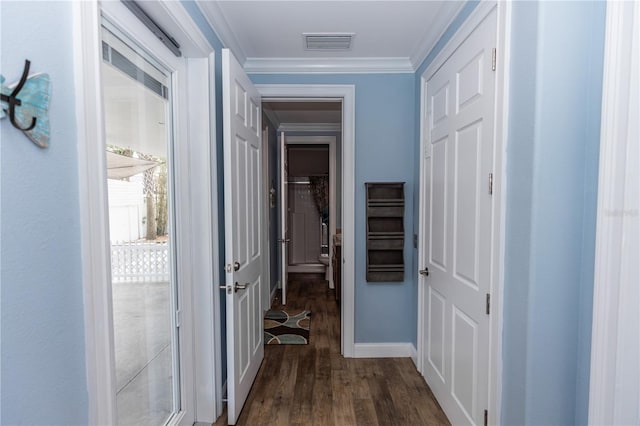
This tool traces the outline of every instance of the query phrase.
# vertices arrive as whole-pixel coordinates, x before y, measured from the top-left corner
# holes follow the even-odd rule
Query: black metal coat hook
[[[26,128],[22,128],[17,122],[15,118],[15,106],[21,106],[22,104],[21,100],[17,98],[17,97],[27,80],[28,75],[30,67],[30,61],[25,59],[25,66],[21,77],[19,82],[10,95],[1,94],[1,100],[7,102],[9,105],[9,119],[13,126],[20,130],[24,131],[28,131],[33,129],[36,125],[37,120],[36,117],[32,117],[32,122],[30,126]]]

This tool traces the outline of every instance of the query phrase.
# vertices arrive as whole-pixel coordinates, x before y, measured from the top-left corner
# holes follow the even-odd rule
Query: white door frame
[[[640,72],[640,6],[637,2],[607,2],[603,88],[602,121],[600,152],[594,282],[589,410],[589,425],[638,424],[640,417],[638,406],[640,365],[638,361],[640,353],[640,337],[638,332],[640,295],[638,287],[640,269],[638,265],[640,232],[639,217],[639,179],[638,164],[640,160],[639,141],[640,88],[638,76]]]
[[[301,145],[309,144],[310,145],[328,145],[329,149],[329,177],[330,181],[329,194],[329,209],[330,221],[328,248],[329,257],[331,257],[333,250],[333,240],[332,236],[336,231],[336,136],[331,136],[312,135],[314,136],[287,136],[284,142],[288,145],[292,144]],[[329,288],[334,288],[331,262],[330,261],[328,267],[329,273]]]
[[[289,241],[290,243],[288,224],[287,218],[288,214],[288,176],[287,159],[286,136],[284,132],[280,132],[278,139],[278,164],[279,162],[278,195],[279,207],[278,212],[279,236],[278,240],[279,268],[281,295],[281,304],[286,305],[287,301],[288,269],[288,263]]]
[[[263,302],[263,310],[265,313],[271,308],[271,265],[269,217],[271,208],[270,205],[270,200],[269,157],[269,126],[263,122],[262,135],[262,172],[263,186],[261,190],[261,203],[263,207],[263,212],[262,227],[263,231],[262,242],[262,251],[264,254],[263,265],[264,263],[263,271],[266,285],[263,285],[261,295]]]
[[[355,291],[355,169],[355,85],[290,85],[264,84],[256,86],[263,98],[292,98],[299,101],[313,99],[323,100],[327,98],[341,99],[343,103],[342,120],[342,230],[343,248],[342,255],[343,267],[342,271],[341,322],[341,350],[344,357],[354,357]]]
[[[212,423],[220,412],[221,406],[214,404],[220,391],[220,379],[217,374],[220,362],[214,350],[220,343],[220,328],[217,315],[218,294],[211,286],[218,281],[218,267],[210,261],[217,258],[217,201],[211,198],[211,188],[215,188],[215,150],[210,149],[215,131],[209,117],[215,114],[212,78],[213,62],[213,49],[181,4],[169,1],[159,1],[149,12],[181,43],[186,61],[187,92],[177,100],[179,108],[188,108],[191,118],[195,114],[203,119],[177,123],[186,142],[175,147],[180,152],[175,165],[176,175],[189,176],[175,183],[182,197],[176,204],[187,202],[189,208],[176,209],[176,224],[184,237],[178,241],[178,267],[185,285],[181,294],[181,336],[183,385],[182,404],[190,412],[188,420],[182,411],[171,423],[202,421]],[[155,52],[165,48],[121,2],[74,2],[73,6],[79,189],[80,194],[81,241],[83,256],[83,286],[87,385],[88,393],[88,423],[93,424],[115,424],[115,371],[109,260],[110,256],[109,244],[103,109],[101,82],[101,10],[108,14],[111,20],[124,28],[144,47]],[[196,241],[185,237],[195,225],[203,238]]]
[[[496,7],[498,14],[497,41],[496,84],[495,137],[492,222],[492,257],[490,293],[491,299],[489,369],[488,410],[488,424],[500,424],[501,417],[502,367],[502,351],[504,264],[504,240],[506,196],[506,154],[508,118],[509,60],[511,24],[511,6],[509,2],[486,1],[478,5],[421,76],[420,111],[420,196],[423,192],[422,184],[424,180],[426,164],[425,154],[429,148],[426,115],[426,82],[437,71],[484,18]],[[418,321],[417,328],[418,360],[417,367],[420,372],[425,372],[422,362],[424,358],[425,344],[423,336],[426,306],[424,306],[424,277],[418,273]],[[426,215],[425,209],[426,201],[420,197],[419,204],[419,247],[418,260],[423,259],[427,249],[427,242],[423,232]],[[418,269],[425,267],[419,264]]]

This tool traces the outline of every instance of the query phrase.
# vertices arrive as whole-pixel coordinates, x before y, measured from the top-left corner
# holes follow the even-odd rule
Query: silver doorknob
[[[234,291],[236,292],[239,290],[246,290],[250,283],[240,284],[237,282],[235,282],[234,287]]]
[[[235,263],[234,261],[234,271],[238,271],[240,268],[240,263],[236,261]]]
[[[429,276],[429,272],[428,268],[425,267],[424,269],[420,270],[419,269],[419,274],[426,276]]]

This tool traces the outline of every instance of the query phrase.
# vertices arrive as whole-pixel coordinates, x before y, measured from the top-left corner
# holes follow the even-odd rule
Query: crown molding
[[[248,74],[348,74],[371,73],[414,73],[420,66],[445,33],[464,7],[465,2],[443,2],[438,14],[446,21],[446,25],[431,28],[424,38],[422,42],[410,57],[395,57],[323,58],[267,58],[247,57],[217,1],[197,1],[196,4],[224,47],[229,48]]]
[[[181,47],[185,56],[201,56],[209,53],[213,51],[213,47],[196,24],[182,4],[176,2],[171,0],[162,0],[158,2],[159,9],[164,11],[164,16],[160,16],[156,18],[154,14],[148,13],[164,28],[174,28],[176,27],[180,29],[180,37]]]
[[[432,27],[423,39],[422,43],[418,47],[415,52],[410,58],[410,62],[413,69],[417,71],[427,57],[446,32],[462,10],[466,2],[442,2],[442,5],[438,12],[438,16],[442,16],[446,20],[446,24],[442,29],[438,30],[438,27]]]
[[[393,58],[247,58],[244,64],[245,71],[249,74],[341,74],[374,73],[415,73],[414,69],[409,58],[397,57]]]
[[[278,128],[279,131],[292,132],[339,132],[343,129],[340,123],[281,123]]]
[[[203,15],[212,29],[216,34],[223,46],[229,48],[240,64],[246,63],[246,55],[240,46],[240,44],[225,17],[220,6],[217,1],[197,1],[196,4],[200,9]]]

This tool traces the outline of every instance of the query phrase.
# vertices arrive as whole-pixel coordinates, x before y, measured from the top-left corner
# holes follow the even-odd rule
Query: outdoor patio
[[[163,424],[173,409],[171,324],[170,289],[167,256],[168,251],[167,244],[143,243],[112,244],[112,280],[116,374],[117,423],[124,425],[152,425]]]

